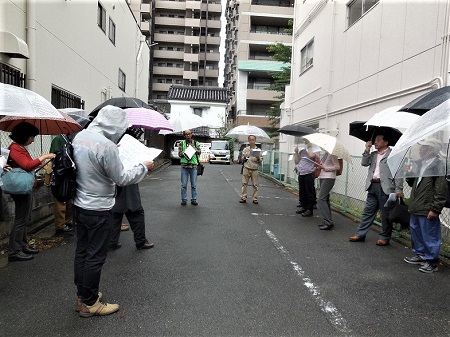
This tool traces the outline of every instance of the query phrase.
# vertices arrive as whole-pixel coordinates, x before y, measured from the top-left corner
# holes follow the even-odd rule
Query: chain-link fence
[[[365,184],[369,168],[361,166],[361,156],[353,156],[353,165],[344,161],[344,169],[342,175],[337,177],[332,191],[330,200],[333,207],[342,212],[359,217],[362,215],[367,194],[365,190]],[[261,172],[269,175],[294,189],[298,189],[298,182],[296,173],[294,172],[295,164],[293,158],[293,154],[284,153],[276,151],[268,151],[260,167]],[[450,257],[450,209],[445,208],[440,216],[442,226],[442,234],[443,240],[442,251],[443,255]],[[403,237],[409,239],[409,230],[402,230],[400,225],[395,224],[394,236]],[[406,200],[410,197],[411,189],[405,181],[403,190]],[[375,224],[380,225],[380,216],[376,219]],[[318,180],[316,182],[316,191],[319,190]]]

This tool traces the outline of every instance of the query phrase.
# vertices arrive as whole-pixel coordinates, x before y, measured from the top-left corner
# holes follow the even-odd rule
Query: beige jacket
[[[246,159],[248,160],[244,161],[244,167],[251,170],[257,170],[261,159],[260,157],[250,156],[250,153],[251,149],[249,145],[248,147],[247,147],[243,149],[242,158],[243,156],[244,160]]]

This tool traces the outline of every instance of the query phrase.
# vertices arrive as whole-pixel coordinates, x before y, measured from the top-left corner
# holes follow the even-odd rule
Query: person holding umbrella
[[[180,159],[181,169],[181,205],[186,207],[187,201],[187,189],[188,179],[190,179],[191,189],[191,204],[195,206],[199,205],[198,204],[197,199],[197,191],[196,187],[197,181],[197,173],[198,157],[201,153],[200,144],[199,142],[192,139],[192,132],[188,130],[183,131],[185,139],[181,141],[178,150]],[[188,155],[187,151],[189,147],[196,152],[191,156]]]
[[[243,162],[242,181],[242,190],[241,197],[239,203],[245,203],[247,198],[247,193],[248,183],[250,179],[252,180],[253,192],[252,196],[253,204],[258,204],[258,166],[261,161],[261,155],[254,155],[251,151],[257,151],[256,140],[256,136],[250,134],[248,137],[249,146],[243,149],[242,156],[244,163]]]
[[[412,251],[416,254],[411,257],[405,257],[404,261],[410,264],[420,265],[419,271],[426,273],[432,273],[438,270],[439,251],[441,244],[441,224],[439,219],[439,215],[445,205],[448,193],[448,188],[446,178],[439,168],[443,166],[439,163],[441,160],[438,155],[441,149],[441,145],[437,139],[429,138],[418,143],[420,160],[413,166],[407,167],[407,174],[416,178],[406,178],[408,185],[412,187],[408,209],[411,215],[410,220],[410,224]]]
[[[388,218],[389,209],[384,206],[388,200],[389,194],[394,192],[400,197],[403,193],[403,179],[393,179],[392,174],[387,164],[387,159],[391,151],[388,145],[389,141],[385,137],[381,129],[377,129],[375,134],[374,143],[376,151],[370,152],[372,141],[367,141],[361,162],[362,166],[368,167],[368,173],[366,181],[367,199],[362,218],[355,235],[350,237],[348,241],[355,242],[364,242],[366,235],[372,224],[379,209],[381,209],[382,221],[382,231],[379,235],[379,239],[375,242],[377,246],[385,246],[389,245],[393,228],[393,224]]]
[[[27,194],[10,194],[15,204],[15,216],[13,226],[10,233],[8,262],[19,261],[25,261],[33,259],[33,254],[37,254],[39,251],[28,246],[27,241],[27,228],[31,220],[32,198],[32,193]],[[10,151],[7,164],[12,168],[20,168],[26,171],[32,171],[41,165],[45,161],[56,157],[53,153],[41,155],[39,158],[33,160],[25,147],[34,142],[34,138],[39,134],[38,128],[26,122],[21,122],[13,128],[9,137],[14,141],[9,147]]]

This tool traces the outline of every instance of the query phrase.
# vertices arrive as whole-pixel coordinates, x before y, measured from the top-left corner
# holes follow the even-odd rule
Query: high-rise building
[[[219,55],[221,23],[221,0],[177,0],[173,1],[161,0],[129,0],[132,9],[151,47],[149,95],[149,100],[159,104],[167,101],[167,94],[171,85],[204,86],[217,86],[219,74]]]
[[[224,85],[229,91],[228,118],[229,123],[240,125],[249,123],[249,124],[265,128],[271,127],[268,117],[268,112],[272,104],[278,101],[276,97],[280,93],[269,89],[273,83],[272,73],[280,70],[283,64],[274,60],[271,53],[266,49],[270,44],[281,43],[288,45],[292,45],[292,36],[286,31],[289,27],[289,20],[293,19],[294,7],[294,0],[227,0],[225,16],[227,22],[226,27]]]

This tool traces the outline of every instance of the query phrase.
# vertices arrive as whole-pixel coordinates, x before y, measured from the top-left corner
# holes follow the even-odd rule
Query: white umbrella
[[[270,138],[266,132],[260,128],[255,126],[250,125],[246,124],[248,125],[240,125],[234,128],[228,132],[225,136],[228,137],[233,138],[237,138],[240,136],[247,136],[252,135],[256,137],[257,139],[262,138],[268,139]]]
[[[402,111],[397,111],[403,106],[395,106],[383,110],[377,113],[367,121],[364,125],[370,125],[379,127],[383,126],[386,127],[390,127],[404,131],[412,125],[420,116],[418,115]]]
[[[306,135],[301,138],[306,139],[312,143],[320,147],[327,152],[345,160],[350,163],[352,163],[352,159],[350,154],[343,144],[335,137],[329,135],[318,133]]]
[[[169,122],[173,129],[173,133],[181,132],[187,130],[193,129],[198,127],[207,126],[207,122],[201,117],[197,115],[190,113],[182,113],[170,118]],[[160,134],[165,134],[168,132],[161,132],[161,129]]]
[[[0,115],[7,116],[11,116],[31,118],[40,118],[63,119],[63,117],[51,103],[38,94],[32,91],[11,85],[0,83]]]
[[[412,124],[399,139],[389,156],[387,160],[388,165],[392,173],[396,178],[409,177],[427,176],[428,173],[420,172],[420,170],[416,170],[429,156],[426,151],[430,152],[435,162],[426,164],[429,167],[433,166],[433,170],[424,170],[431,175],[442,175],[446,174],[446,167],[448,163],[449,157],[450,119],[450,99],[430,110],[423,115]],[[427,144],[429,147],[422,147]]]

